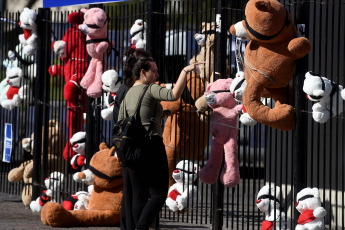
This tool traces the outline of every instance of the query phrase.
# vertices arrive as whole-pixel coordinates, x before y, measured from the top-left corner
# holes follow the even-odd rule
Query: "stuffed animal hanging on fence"
[[[250,0],[247,4],[245,10],[246,19],[231,26],[230,33],[244,39],[250,38],[251,41],[247,44],[244,55],[245,71],[245,76],[247,84],[243,97],[244,108],[253,119],[259,122],[277,129],[284,130],[290,130],[294,128],[295,124],[295,114],[294,109],[291,105],[293,102],[293,91],[289,83],[292,78],[295,71],[295,61],[309,53],[311,49],[311,44],[308,39],[302,37],[296,38],[296,29],[289,13],[282,4],[275,0]],[[276,101],[274,109],[262,104],[261,97],[270,98]]]
[[[108,19],[106,14],[103,9],[99,8],[92,8],[88,10],[86,9],[80,9],[84,14],[84,24],[79,26],[80,29],[86,32],[87,36],[86,40],[86,46],[88,54],[92,57],[86,73],[80,84],[83,89],[87,90],[87,96],[94,98],[98,98],[102,96],[102,82],[101,77],[103,72],[103,68],[106,69],[106,62],[103,63],[104,56],[106,55],[108,50],[110,46],[108,39],[108,33],[107,29],[108,23]]]
[[[80,132],[75,133],[70,140],[70,143],[74,152],[77,153],[77,154],[73,156],[70,162],[73,169],[78,169],[80,170],[82,166],[84,166],[86,162],[85,154],[85,150],[86,132],[84,132],[80,131]]]
[[[23,51],[25,55],[31,56],[35,54],[37,47],[37,37],[38,39],[37,32],[37,23],[36,25],[37,14],[35,11],[25,7],[23,11],[20,15],[20,21],[19,23],[20,27],[24,29],[24,34],[19,34],[19,39],[20,43],[24,45]]]
[[[137,19],[132,26],[130,30],[131,40],[130,38],[131,48],[139,49],[143,49],[146,50],[146,27],[147,29],[146,23],[141,19]]]
[[[304,81],[303,90],[307,95],[307,99],[315,103],[312,107],[312,116],[315,122],[324,123],[331,117],[337,116],[343,112],[343,101],[345,98],[345,92],[341,85],[337,85],[332,81],[324,77],[322,77],[316,74],[311,72],[307,72],[304,77],[306,77]]]
[[[316,188],[306,188],[301,190],[301,191],[297,193],[296,202],[296,207],[297,211],[301,213],[297,221],[298,225],[297,223],[295,230],[325,230],[324,222],[324,218],[327,214],[326,210],[322,207],[319,190]]]
[[[285,215],[285,212],[281,211],[280,208],[281,201],[280,200],[280,186],[274,186],[264,185],[258,193],[256,203],[257,207],[263,212],[265,213],[265,219],[262,223],[261,230],[268,230],[272,229],[283,230],[290,230],[291,222],[291,218]]]
[[[217,180],[223,159],[223,150],[225,154],[225,162],[220,177],[221,182],[226,186],[233,187],[239,183],[240,178],[238,157],[237,154],[237,138],[238,130],[237,126],[238,116],[242,110],[242,105],[238,105],[229,90],[232,79],[219,79],[213,83],[209,84],[205,93],[205,97],[208,104],[213,110],[211,121],[212,144],[209,158],[206,164],[201,170],[199,174],[200,179],[203,183],[212,184],[216,182]]]
[[[101,110],[101,115],[104,120],[112,120],[113,118],[113,106],[115,102],[116,94],[120,87],[121,83],[118,74],[115,70],[106,70],[102,75],[102,89],[106,92],[105,97],[104,99],[106,108]]]

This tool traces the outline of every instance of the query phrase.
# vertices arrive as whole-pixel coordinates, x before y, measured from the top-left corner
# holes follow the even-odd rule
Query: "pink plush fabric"
[[[107,39],[107,30],[108,22],[106,13],[100,8],[92,8],[88,10],[84,8],[80,11],[84,13],[84,24],[79,26],[81,30],[83,26],[87,26],[87,43],[86,47],[88,53],[92,58],[86,73],[80,84],[83,88],[87,90],[87,95],[93,98],[97,98],[101,97],[102,93],[102,85],[101,76],[103,72],[103,68],[107,69],[106,68],[106,63],[103,64],[103,59],[106,54],[109,47],[109,43]]]
[[[221,79],[209,84],[205,93],[206,98],[211,96],[209,95],[214,93],[211,91],[224,90],[228,92],[219,92],[214,94],[215,98],[214,103],[208,105],[214,110],[211,119],[211,124],[212,142],[210,156],[205,166],[201,170],[199,174],[200,179],[203,183],[212,184],[216,182],[219,174],[219,172],[223,158],[223,149],[225,154],[225,162],[220,177],[221,181],[225,186],[232,187],[236,186],[239,182],[240,178],[239,169],[239,165],[237,153],[237,141],[238,127],[237,129],[238,115],[241,113],[242,105],[236,105],[236,102],[229,90],[232,79]]]

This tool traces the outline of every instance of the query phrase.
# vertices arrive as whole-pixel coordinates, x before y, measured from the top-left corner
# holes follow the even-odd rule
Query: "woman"
[[[121,229],[133,230],[135,225],[137,230],[144,229],[148,229],[152,222],[163,206],[168,193],[168,169],[167,158],[163,142],[160,122],[156,122],[151,127],[152,133],[152,137],[148,146],[144,153],[145,158],[139,165],[129,167],[123,166],[124,190],[123,202],[122,203],[124,209],[121,213]],[[127,56],[124,73],[125,77],[125,84],[130,87],[123,102],[121,103],[118,120],[124,119],[124,102],[126,105],[126,110],[129,116],[133,115],[140,96],[147,85],[148,87],[141,104],[140,113],[141,122],[148,131],[152,117],[159,121],[163,114],[163,108],[158,101],[173,101],[180,98],[184,89],[186,83],[187,73],[195,69],[195,64],[184,67],[173,89],[164,88],[154,83],[158,80],[158,71],[157,66],[152,58],[151,54],[143,50],[130,49],[127,53]]]

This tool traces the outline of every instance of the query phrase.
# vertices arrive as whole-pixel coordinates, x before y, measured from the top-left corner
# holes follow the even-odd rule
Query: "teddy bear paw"
[[[327,213],[325,209],[322,207],[318,207],[313,211],[313,215],[317,218],[321,218],[325,217]]]
[[[104,109],[101,111],[101,115],[104,120],[112,120],[113,118],[113,108],[111,107]]]
[[[23,53],[28,56],[33,56],[35,54],[36,50],[33,46],[29,45],[26,45],[23,50]]]
[[[248,113],[245,113],[240,116],[240,120],[243,125],[249,126],[253,126],[257,124],[257,121],[255,120],[251,117],[250,116]]]
[[[324,110],[326,111],[320,112],[313,111],[312,116],[315,121],[319,123],[325,123],[330,117],[330,112],[328,110]]]

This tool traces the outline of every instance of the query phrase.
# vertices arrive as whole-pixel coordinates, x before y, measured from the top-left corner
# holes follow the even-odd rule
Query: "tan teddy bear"
[[[303,37],[296,38],[296,29],[289,13],[282,4],[275,0],[250,0],[247,4],[245,10],[246,19],[231,26],[230,30],[231,34],[246,40],[251,39],[247,45],[244,53],[245,77],[247,84],[243,97],[244,108],[253,119],[259,122],[277,129],[284,130],[290,130],[294,128],[295,124],[295,111],[293,106],[293,92],[292,88],[289,84],[295,71],[296,65],[295,61],[309,53],[311,49],[311,44],[309,40]],[[276,106],[272,109],[261,102],[261,97],[269,98],[273,98]]]
[[[88,205],[88,210],[66,210],[60,203],[49,202],[44,205],[41,212],[41,221],[45,224],[55,227],[68,226],[80,227],[81,226],[115,226],[120,224],[120,215],[122,194],[123,184],[121,164],[115,152],[115,148],[108,149],[105,143],[100,143],[100,151],[95,154],[91,159],[89,169],[93,174],[94,180],[93,184],[94,188],[90,196],[90,199]],[[81,171],[78,175],[79,179],[82,179],[87,176]]]
[[[60,156],[61,155],[65,140],[60,123],[54,120],[50,120],[48,128],[48,139],[46,140],[49,144],[48,145],[48,174],[56,170],[66,173],[67,172],[66,168],[62,164],[62,160]],[[23,180],[24,186],[22,193],[22,200],[25,206],[29,206],[32,200],[32,184],[33,164],[33,160],[29,160],[24,162],[18,167],[11,170],[8,174],[8,180],[11,182],[18,182]],[[33,149],[34,133],[32,133],[31,138],[23,138],[22,143],[24,149],[29,152],[33,155],[34,153]],[[44,128],[42,128],[42,135],[44,132]],[[43,135],[42,137],[42,142],[44,140]]]

